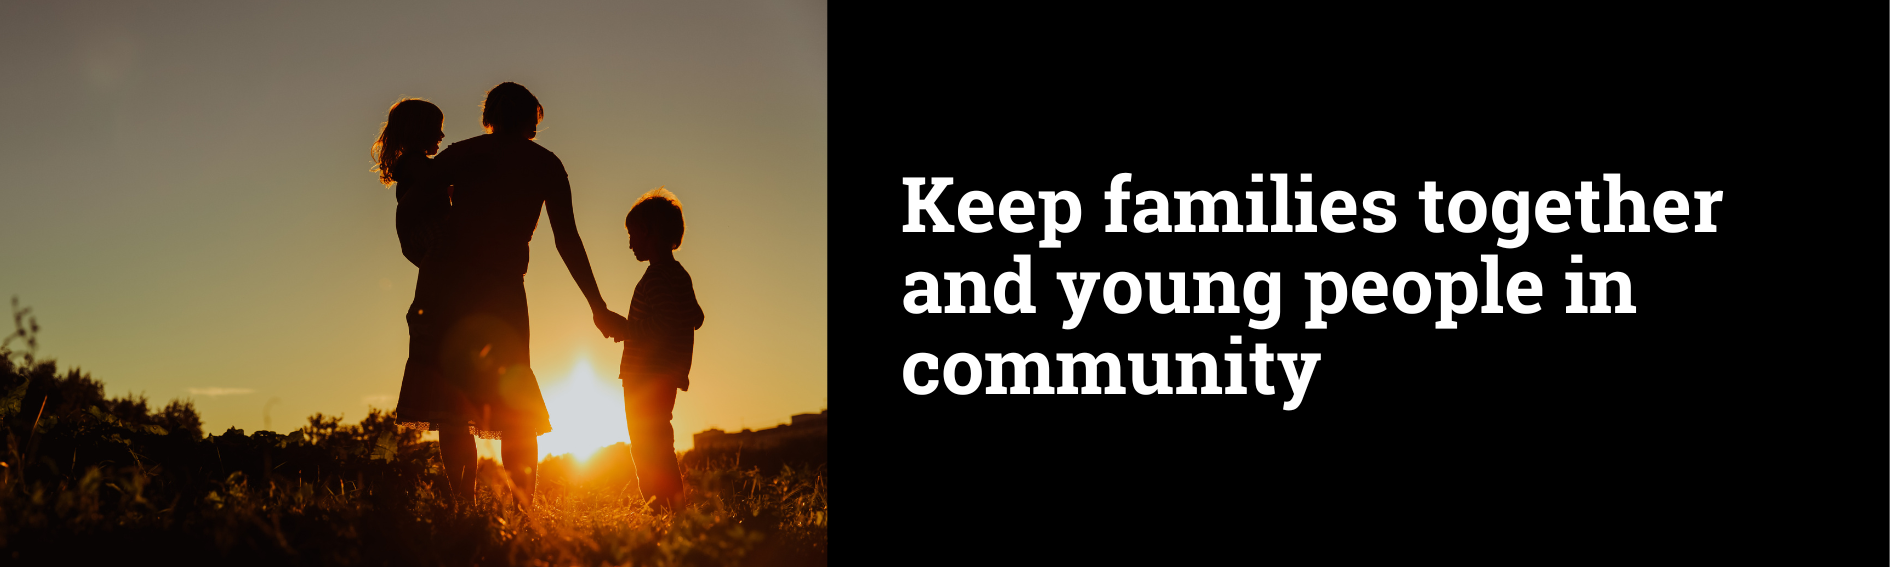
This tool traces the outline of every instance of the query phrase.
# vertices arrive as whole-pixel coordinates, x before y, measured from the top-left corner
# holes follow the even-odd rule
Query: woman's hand
[[[603,335],[617,342],[621,342],[627,338],[628,322],[625,317],[607,309],[605,310],[594,310],[593,315],[594,323]]]

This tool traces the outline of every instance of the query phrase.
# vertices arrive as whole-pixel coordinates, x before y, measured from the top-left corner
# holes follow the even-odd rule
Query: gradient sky
[[[312,413],[344,414],[352,422],[372,406],[392,408],[406,355],[405,313],[417,271],[400,254],[394,230],[395,197],[370,171],[369,149],[389,106],[401,97],[424,97],[443,108],[447,143],[483,133],[477,119],[483,92],[502,81],[522,83],[539,97],[547,112],[537,141],[563,159],[573,186],[578,224],[605,298],[623,313],[645,265],[627,247],[622,222],[635,197],[666,185],[680,197],[689,226],[678,260],[691,272],[708,321],[698,333],[691,390],[677,398],[678,449],[690,447],[689,434],[714,427],[766,427],[826,406],[827,45],[825,1],[486,3],[0,3],[0,295],[17,295],[41,320],[40,356],[81,368],[106,384],[109,395],[142,392],[156,402],[193,398],[209,431],[297,428]],[[535,370],[550,399],[555,434],[614,428],[621,441],[622,415],[609,415],[594,398],[618,396],[615,363],[622,346],[600,336],[541,219],[526,280]]]

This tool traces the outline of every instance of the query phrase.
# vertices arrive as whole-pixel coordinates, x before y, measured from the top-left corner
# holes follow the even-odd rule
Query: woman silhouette
[[[536,436],[551,431],[547,409],[530,365],[528,312],[522,278],[528,264],[528,246],[542,206],[549,213],[556,248],[588,302],[599,330],[618,328],[600,293],[575,224],[570,187],[560,159],[533,141],[543,110],[535,96],[522,86],[507,81],[488,91],[481,118],[489,133],[452,144],[432,161],[432,175],[407,198],[424,195],[426,203],[450,194],[450,211],[422,262],[414,303],[408,314],[412,344],[396,414],[403,425],[440,430],[441,452],[454,493],[471,498],[476,454],[473,437],[501,439],[501,457],[521,503],[531,502],[537,458]]]

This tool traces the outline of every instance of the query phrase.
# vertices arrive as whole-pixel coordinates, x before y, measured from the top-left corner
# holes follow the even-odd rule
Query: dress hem
[[[405,429],[412,429],[422,433],[429,431],[443,431],[447,428],[439,422],[429,421],[397,421],[398,427]],[[503,440],[504,430],[482,430],[473,425],[466,425],[467,431],[475,437],[480,439]],[[552,430],[546,427],[545,431],[535,432],[534,437],[548,433]]]

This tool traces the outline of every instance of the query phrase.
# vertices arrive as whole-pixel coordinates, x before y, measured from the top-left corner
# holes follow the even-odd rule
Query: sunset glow
[[[541,378],[541,385],[554,431],[538,437],[540,458],[568,453],[581,460],[589,457],[599,449],[615,443],[629,443],[620,381],[613,377],[599,377],[587,357],[580,357],[566,376],[549,379]]]

